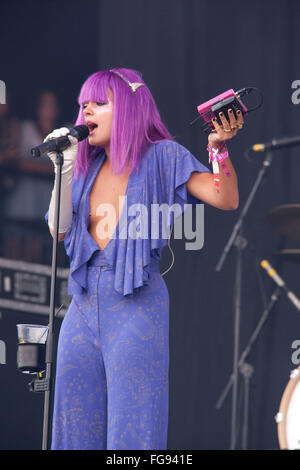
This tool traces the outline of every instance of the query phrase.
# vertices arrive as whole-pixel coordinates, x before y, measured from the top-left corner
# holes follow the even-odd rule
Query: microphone
[[[31,154],[35,159],[46,153],[58,151],[62,151],[69,147],[71,144],[67,136],[63,136],[56,138],[52,139],[37,146],[31,149]],[[81,141],[88,137],[89,133],[89,128],[85,125],[79,125],[70,129],[69,135],[73,136],[79,141]]]
[[[296,136],[294,137],[290,137],[278,139],[274,138],[271,142],[267,143],[258,143],[254,145],[253,144],[252,150],[256,152],[262,152],[266,150],[274,150],[279,149],[283,147],[288,147],[298,145],[300,145],[300,136]]]
[[[288,289],[285,283],[275,270],[269,263],[266,259],[261,262],[261,266],[266,270],[270,277],[274,280],[276,284],[284,290],[287,296],[293,304],[298,311],[300,312],[300,301],[292,291],[288,290]]]

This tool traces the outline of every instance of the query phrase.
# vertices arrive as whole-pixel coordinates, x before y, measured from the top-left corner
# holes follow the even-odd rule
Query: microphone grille
[[[89,133],[89,130],[87,126],[85,125],[79,125],[77,126],[76,126],[70,130],[70,135],[71,135],[77,139],[79,141],[81,141],[88,137]]]

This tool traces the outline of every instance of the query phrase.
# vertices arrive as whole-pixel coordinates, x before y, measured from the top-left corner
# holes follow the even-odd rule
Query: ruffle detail
[[[73,179],[72,184],[72,195],[73,215],[72,224],[65,236],[64,241],[66,252],[70,259],[70,268],[68,286],[68,295],[80,294],[87,289],[87,263],[99,247],[88,231],[89,219],[89,197],[91,189],[100,168],[104,160],[105,154],[103,150],[92,163],[89,170],[86,178]]]
[[[108,245],[105,254],[114,267],[115,273],[114,289],[122,295],[130,295],[149,283],[150,273],[153,269],[158,270],[162,250],[167,245],[169,236],[164,237],[162,219],[158,223],[155,217],[151,220],[151,203],[160,205],[164,203],[170,206],[177,204],[175,214],[171,213],[170,222],[167,226],[172,225],[175,218],[182,214],[187,208],[186,204],[197,204],[202,202],[187,192],[186,183],[189,179],[192,171],[205,172],[211,171],[203,165],[186,149],[178,143],[171,141],[164,141],[153,145],[144,156],[139,176],[132,179],[128,194],[127,205],[140,204],[149,211],[143,220],[147,220],[147,227],[144,226],[144,233],[148,234],[148,238],[141,238],[133,239],[130,235],[128,228],[135,220],[134,216],[127,216],[128,224],[120,219],[119,226],[127,227],[127,238],[115,241]],[[153,238],[151,230],[156,227],[157,238]]]
[[[186,186],[192,172],[212,172],[202,164],[184,147],[176,142],[165,140],[150,146],[142,158],[139,171],[130,175],[126,192],[126,198],[118,224],[112,238],[103,250],[105,256],[115,273],[114,288],[118,293],[124,296],[131,295],[149,284],[152,270],[158,272],[162,249],[168,244],[169,232],[165,233],[162,217],[157,218],[152,211],[152,205],[156,204],[157,211],[163,203],[169,208],[174,205],[175,212],[171,211],[168,219],[167,228],[174,223],[174,219],[183,213],[186,209],[188,204],[194,205],[203,202],[188,193]],[[69,295],[80,293],[87,287],[87,262],[99,248],[96,242],[88,232],[89,214],[89,197],[92,186],[103,162],[105,154],[101,152],[91,165],[85,181],[73,180],[72,187],[73,215],[72,224],[65,237],[65,248],[70,260],[70,268],[68,288]],[[134,238],[138,231],[142,232],[142,236]]]

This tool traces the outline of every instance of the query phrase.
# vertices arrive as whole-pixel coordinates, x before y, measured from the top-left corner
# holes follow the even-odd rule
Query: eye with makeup
[[[109,103],[105,102],[96,102],[94,103],[98,106],[103,106]],[[83,109],[87,109],[85,108],[87,107],[89,103],[84,103],[82,106]]]

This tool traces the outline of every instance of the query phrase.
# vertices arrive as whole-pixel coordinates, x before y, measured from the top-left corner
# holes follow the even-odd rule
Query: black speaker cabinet
[[[0,450],[38,450],[42,449],[44,398],[44,392],[37,393],[30,391],[29,385],[37,376],[23,373],[17,369],[17,349],[18,343],[17,324],[34,324],[47,326],[49,322],[51,268],[46,266],[0,258],[0,391]],[[54,318],[54,355],[53,378],[55,375],[56,347],[61,324],[71,299],[66,295],[68,270],[57,269],[57,285],[55,314],[59,314]]]
[[[16,324],[22,323],[48,325],[48,318],[44,315],[33,315],[20,312],[6,311],[2,310],[0,314],[0,382],[1,386],[0,407],[0,450],[38,450],[42,448],[43,419],[44,403],[44,392],[38,393],[30,391],[29,385],[37,376],[23,373],[17,369],[17,347],[18,341]],[[54,322],[55,342],[55,354],[56,352],[57,340],[62,319],[55,318]],[[55,373],[55,365],[56,353],[54,358],[53,377]]]

